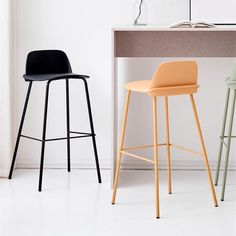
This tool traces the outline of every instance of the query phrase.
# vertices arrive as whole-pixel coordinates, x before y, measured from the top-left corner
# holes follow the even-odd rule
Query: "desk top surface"
[[[135,26],[129,25],[131,26],[116,26],[112,28],[112,30],[113,32],[118,31],[199,31],[197,32],[204,31],[208,31],[212,32],[217,31],[228,31],[228,32],[232,31],[236,31],[236,26],[234,27],[222,27],[218,26],[213,28],[172,28],[168,27],[152,26]]]

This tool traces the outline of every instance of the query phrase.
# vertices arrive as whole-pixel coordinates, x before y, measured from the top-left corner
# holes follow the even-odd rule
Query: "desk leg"
[[[117,106],[118,106],[117,97],[117,89],[118,91],[117,84],[117,59],[115,56],[115,33],[116,32],[112,31],[111,35],[112,43],[112,47],[111,52],[112,50],[111,61],[112,66],[111,75],[111,90],[112,94],[111,95],[112,99],[111,104],[111,118],[112,122],[111,131],[112,132],[111,139],[112,144],[111,147],[111,188],[115,187],[114,186],[114,182],[116,166],[117,144],[117,115],[118,111]]]

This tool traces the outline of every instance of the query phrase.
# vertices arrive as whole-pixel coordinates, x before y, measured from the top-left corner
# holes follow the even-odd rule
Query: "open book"
[[[170,26],[172,28],[210,28],[217,27],[213,24],[204,22],[194,22],[194,23],[190,21],[186,21],[182,22],[176,23]]]

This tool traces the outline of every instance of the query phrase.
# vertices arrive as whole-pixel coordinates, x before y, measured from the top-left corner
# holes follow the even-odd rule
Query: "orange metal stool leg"
[[[128,90],[127,93],[126,99],[124,112],[123,119],[122,129],[121,136],[120,145],[118,151],[117,163],[116,167],[116,171],[114,183],[113,190],[112,200],[112,204],[115,204],[116,194],[118,183],[120,168],[122,154],[121,152],[123,148],[124,140],[126,125],[129,104],[131,92],[132,91]]]
[[[167,96],[163,99],[165,99],[165,106],[166,122],[166,148],[167,158],[168,174],[168,193],[171,194],[172,192],[172,188],[171,173],[171,169],[170,152],[170,145],[169,128],[169,120],[168,103],[168,98]]]
[[[198,133],[202,149],[204,161],[208,176],[212,193],[214,205],[216,208],[218,205],[217,200],[214,187],[213,185],[212,176],[211,174],[209,165],[206,151],[201,130],[200,124],[196,107],[194,99],[193,94],[189,94],[193,110],[195,120],[198,131]]]
[[[156,209],[156,218],[160,218],[160,214],[159,199],[159,185],[158,168],[158,148],[157,131],[157,116],[156,101],[156,97],[153,97],[153,126],[154,150],[155,174],[155,191]]]

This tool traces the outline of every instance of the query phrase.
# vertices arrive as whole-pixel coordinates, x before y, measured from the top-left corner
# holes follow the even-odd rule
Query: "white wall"
[[[15,136],[19,122],[26,91],[27,84],[23,81],[22,75],[24,72],[26,55],[30,50],[56,48],[64,50],[69,56],[74,72],[88,74],[90,75],[89,84],[100,161],[102,167],[110,167],[111,153],[111,57],[111,28],[115,25],[131,25],[133,20],[134,0],[14,0],[15,55],[14,62],[14,109],[13,132]],[[200,116],[206,136],[211,161],[215,161],[217,146],[225,88],[223,80],[231,68],[233,60],[211,60],[200,60],[200,81],[203,87],[197,99],[200,103]],[[188,19],[188,0],[148,0],[148,23],[154,25],[169,25],[175,22]],[[65,135],[65,90],[63,81],[52,84],[49,107],[48,137]],[[43,83],[36,83],[33,87],[24,133],[41,137],[43,107],[45,88]],[[141,75],[150,77],[152,71],[161,60],[155,59],[120,59],[119,82],[135,79],[144,79]],[[87,117],[85,100],[82,85],[78,82],[72,82],[71,94],[72,124],[73,129],[85,131],[89,129]],[[94,161],[91,143],[89,139],[83,140],[72,140],[72,163],[74,167],[94,167]],[[40,152],[40,144],[23,139],[19,151],[18,167],[38,167]],[[66,143],[62,141],[54,143],[50,143],[46,146],[45,161],[47,167],[64,167],[66,158]],[[186,140],[188,145],[193,146],[195,140],[189,141],[188,136],[192,136],[193,125],[189,124],[189,129],[184,129],[184,135],[180,125],[175,128],[173,134],[175,138],[179,133],[180,139],[176,142]],[[186,111],[180,112],[177,103],[184,101],[178,98],[171,106],[174,117],[177,121],[181,121],[185,118],[181,115]],[[127,143],[134,142],[133,135],[128,137]],[[182,167],[186,162],[177,162],[176,166]],[[194,167],[198,164],[193,160],[189,166]],[[187,122],[192,122],[190,118],[186,112]],[[119,106],[124,105],[121,97]],[[132,161],[130,166],[138,165]],[[139,68],[136,72],[130,69]],[[213,108],[210,113],[209,108]],[[140,120],[144,121],[141,116]]]
[[[0,62],[1,60],[0,67],[0,125],[0,131],[1,135],[0,142],[0,176],[7,176],[10,164],[11,152],[11,133],[10,104],[10,72],[9,68],[10,56],[10,26],[11,22],[10,9],[10,2],[7,0],[1,0],[0,3]]]
[[[218,0],[193,0],[192,3],[192,20],[195,21],[201,21],[201,20],[209,22],[218,23],[236,23],[235,8],[236,10],[236,1],[234,0],[226,0],[222,1]]]

